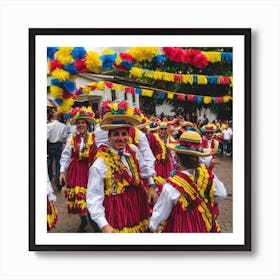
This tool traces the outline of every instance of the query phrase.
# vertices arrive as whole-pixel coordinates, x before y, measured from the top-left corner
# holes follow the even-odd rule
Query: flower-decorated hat
[[[148,131],[155,131],[159,129],[159,123],[157,122],[150,122],[147,126]]]
[[[70,115],[71,119],[70,124],[76,124],[76,122],[78,119],[82,119],[86,121],[87,123],[91,124],[94,120],[95,115],[91,107],[86,107],[84,106],[80,108],[78,107],[72,108],[71,112],[70,110]]]
[[[190,155],[202,157],[209,156],[211,153],[211,149],[205,148],[203,148],[202,144],[202,140],[200,135],[198,132],[189,130],[181,134],[181,135],[178,142],[167,144],[167,147],[173,150],[177,153],[185,154]]]
[[[142,114],[141,113],[141,117],[142,119],[140,124],[136,126],[137,128],[141,130],[141,129],[145,128],[149,125],[150,121],[147,117]]]
[[[139,109],[134,107],[128,106],[127,102],[126,101],[114,102],[110,101],[106,101],[102,103],[100,111],[101,120],[100,125],[101,129],[106,130],[107,130],[124,127],[128,127],[132,125],[135,126],[139,125],[141,122],[141,113]]]
[[[184,121],[180,123],[182,127],[188,128],[189,127],[193,128],[194,126],[195,125],[191,122],[187,121]]]
[[[212,124],[213,123],[209,123],[201,127],[201,132],[205,133],[208,132],[213,132],[213,133],[217,132],[217,128],[216,125]]]
[[[171,126],[171,124],[167,122],[160,122],[159,124],[159,128],[169,129]]]

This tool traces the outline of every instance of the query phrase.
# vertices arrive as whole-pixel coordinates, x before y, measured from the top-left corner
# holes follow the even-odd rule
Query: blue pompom
[[[63,117],[65,119],[70,119],[70,114],[68,113],[66,114],[64,114]]]
[[[55,78],[53,78],[52,80],[51,78],[50,84],[53,86],[63,87],[63,82],[62,82],[59,80]]]
[[[153,60],[158,64],[164,63],[166,61],[166,57],[163,55],[158,55],[153,58]]]
[[[134,62],[130,62],[125,60],[124,59],[121,63],[122,66],[129,70],[134,66]]]
[[[75,60],[84,58],[84,56],[85,56],[87,52],[85,48],[83,47],[74,47],[71,53],[73,57]]]
[[[62,99],[55,99],[53,100],[57,105],[61,105],[63,101]]]
[[[52,59],[54,59],[54,55],[57,50],[60,48],[56,47],[47,47],[47,58]]]
[[[103,54],[105,55],[101,55],[100,58],[102,62],[102,66],[101,67],[102,69],[107,68],[112,68],[117,56],[117,54]]]
[[[76,86],[75,82],[68,80],[63,83],[63,87],[67,92],[71,93],[75,91],[76,90]]]
[[[224,61],[232,61],[233,58],[232,53],[233,52],[225,52],[221,53],[221,60]]]
[[[64,65],[63,68],[64,70],[68,71],[71,75],[75,75],[79,73],[78,69],[76,68],[74,63],[69,63],[71,64]]]

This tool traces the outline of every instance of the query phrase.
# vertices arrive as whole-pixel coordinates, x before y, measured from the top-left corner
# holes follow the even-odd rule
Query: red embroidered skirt
[[[145,190],[141,187],[136,187],[127,187],[124,193],[113,195],[106,195],[103,203],[105,210],[105,215],[108,222],[115,230],[117,232],[143,232],[147,231],[148,227],[149,219],[149,212],[147,198]]]
[[[77,214],[87,214],[86,199],[86,194],[88,179],[89,168],[88,167],[88,160],[82,160],[78,161],[74,157],[68,168],[66,182],[67,180],[67,189],[65,193],[65,197],[66,197],[68,201],[67,203],[68,213]]]

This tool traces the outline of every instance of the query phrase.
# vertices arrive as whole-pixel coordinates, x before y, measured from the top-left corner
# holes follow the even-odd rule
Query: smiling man
[[[145,168],[145,163],[139,151],[135,145],[131,144],[127,144],[129,139],[129,127],[132,125],[140,125],[140,113],[137,108],[129,107],[126,102],[122,101],[118,103],[108,102],[103,103],[101,109],[102,114],[101,129],[108,131],[108,136],[109,144],[100,146],[97,152],[96,159],[90,168],[89,173],[89,179],[87,189],[87,202],[88,210],[92,219],[96,222],[103,233],[115,233],[120,232],[124,233],[145,232],[148,230],[149,218],[149,207],[147,195],[143,180],[147,180],[147,184],[152,186],[148,188],[148,195],[158,196],[153,186],[151,169]]]

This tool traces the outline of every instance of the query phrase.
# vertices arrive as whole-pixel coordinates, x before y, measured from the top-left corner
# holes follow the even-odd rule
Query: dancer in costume
[[[100,128],[108,131],[108,135],[109,145],[101,145],[98,149],[95,160],[89,171],[89,175],[87,197],[87,205],[91,217],[98,225],[101,229],[103,233],[132,232],[143,232],[147,231],[149,222],[149,209],[147,193],[144,187],[143,180],[147,180],[147,185],[151,185],[148,190],[148,195],[157,195],[151,180],[152,173],[150,169],[145,168],[142,156],[136,146],[131,144],[127,144],[129,137],[129,126],[140,124],[140,113],[139,109],[131,107],[124,101],[114,103],[107,101],[102,104],[101,109],[101,119]]]
[[[214,174],[215,192],[216,195],[215,200],[215,208],[214,206],[215,211],[214,212],[216,217],[218,217],[219,213],[219,211],[218,204],[227,197],[227,192],[225,187],[223,183],[216,175],[213,170],[215,166],[219,165],[221,163],[220,160],[216,159],[215,156],[218,152],[218,147],[219,143],[215,138],[214,140],[213,135],[218,131],[217,127],[213,124],[210,123],[201,127],[201,131],[204,135],[202,138],[202,143],[203,147],[208,148],[211,150],[211,154],[209,156],[200,158],[200,162],[204,163],[212,172]]]
[[[94,133],[88,132],[89,125],[94,121],[94,114],[90,107],[86,108],[86,107],[72,109],[70,113],[71,118],[71,123],[76,125],[77,132],[68,137],[67,142],[62,154],[60,162],[61,166],[60,173],[60,181],[62,185],[65,181],[67,187],[65,192],[65,196],[68,200],[67,205],[69,214],[78,214],[81,218],[81,223],[77,232],[85,232],[88,223],[87,218],[86,194],[87,188],[89,166],[92,162],[96,152],[95,136]],[[91,223],[95,230],[99,230],[98,229]],[[68,175],[65,175],[66,171]]]
[[[157,132],[158,140],[158,145],[159,145],[162,152],[157,156],[157,160],[155,165],[157,176],[160,176],[164,178],[168,178],[170,176],[171,172],[171,171],[175,169],[176,162],[174,158],[174,154],[171,150],[167,149],[167,145],[170,143],[175,141],[171,134],[169,133],[171,130],[171,125],[166,122],[162,122],[159,124],[159,128]]]
[[[204,164],[199,163],[199,157],[207,156],[210,154],[210,150],[202,147],[200,133],[193,131],[186,131],[181,136],[178,143],[168,144],[168,148],[175,151],[180,168],[174,176],[167,179],[167,183],[163,184],[163,189],[156,204],[155,204],[149,226],[151,230],[158,230],[161,225],[161,232],[167,232],[185,233],[192,232],[198,233],[203,232],[219,232],[220,230],[213,211],[214,201],[214,192],[213,175]]]

